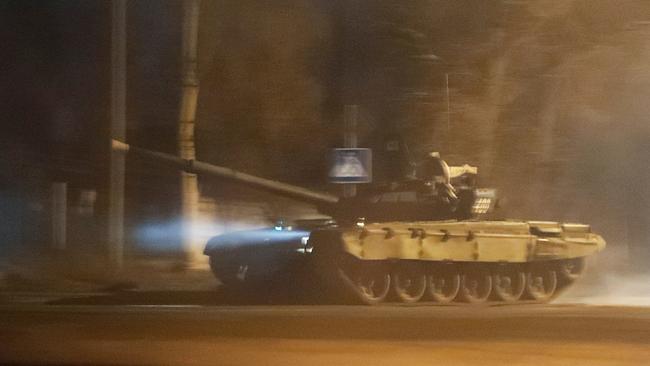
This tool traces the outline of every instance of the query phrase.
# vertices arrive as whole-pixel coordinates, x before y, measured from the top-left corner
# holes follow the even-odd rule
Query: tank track
[[[347,258],[338,261],[335,273],[330,272],[326,287],[334,298],[349,300],[353,302],[368,305],[435,306],[469,306],[480,305],[484,306],[507,305],[541,304],[550,302],[564,291],[578,278],[585,268],[584,257],[570,260],[551,260],[518,264],[512,263],[465,263],[402,261],[365,261]],[[443,296],[435,296],[435,278],[445,272],[448,278],[456,278],[447,293],[441,290]],[[399,274],[413,273],[408,280],[399,280]],[[404,288],[412,290],[405,295]],[[422,284],[422,276],[426,282]]]

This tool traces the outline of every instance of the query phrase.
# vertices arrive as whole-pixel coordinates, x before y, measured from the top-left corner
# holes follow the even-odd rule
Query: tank
[[[436,154],[429,155],[406,179],[367,190],[355,198],[341,199],[332,195],[265,179],[201,162],[187,161],[171,155],[131,147],[117,142],[117,149],[136,153],[192,173],[207,174],[243,183],[249,186],[317,204],[325,216],[296,222],[280,222],[270,228],[223,234],[209,239],[204,251],[217,278],[227,287],[252,288],[272,282],[288,286],[303,282],[318,293],[327,293],[335,299],[349,299],[362,304],[400,303],[405,304],[446,304],[458,302],[477,304],[489,302],[513,303],[550,301],[580,277],[584,271],[587,257],[605,248],[605,240],[584,224],[543,221],[486,220],[497,204],[496,190],[476,188],[477,167],[468,166],[450,167]]]

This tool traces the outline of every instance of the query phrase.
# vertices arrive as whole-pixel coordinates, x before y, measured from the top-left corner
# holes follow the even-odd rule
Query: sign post
[[[358,105],[345,105],[344,112],[344,148],[357,148],[357,132],[358,109]],[[343,186],[343,197],[347,198],[351,197],[355,197],[357,192],[357,188],[355,184],[347,184]]]

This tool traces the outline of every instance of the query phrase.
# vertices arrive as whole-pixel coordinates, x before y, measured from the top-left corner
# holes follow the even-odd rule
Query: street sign
[[[336,148],[331,151],[331,156],[329,174],[329,180],[333,183],[370,183],[372,180],[372,150],[367,148]]]

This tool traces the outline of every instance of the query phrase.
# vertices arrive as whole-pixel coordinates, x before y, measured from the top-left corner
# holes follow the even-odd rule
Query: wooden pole
[[[56,182],[52,184],[51,195],[51,207],[52,229],[52,248],[61,251],[66,249],[67,239],[67,184],[63,182]]]
[[[111,59],[111,97],[110,101],[111,139],[124,141],[126,136],[126,0],[112,0]],[[109,265],[113,271],[119,271],[123,268],[124,254],[124,190],[125,158],[123,154],[116,153],[111,149],[109,192],[108,247],[108,253]]]
[[[181,158],[192,161],[196,159],[194,132],[199,88],[199,81],[197,75],[197,51],[199,16],[200,0],[184,0],[183,5],[182,44],[182,83],[179,119],[178,140],[179,154]],[[194,227],[198,218],[198,209],[199,199],[198,180],[196,174],[181,172],[181,188],[182,244],[188,266],[193,267],[199,265],[202,258],[200,244],[196,242]]]

